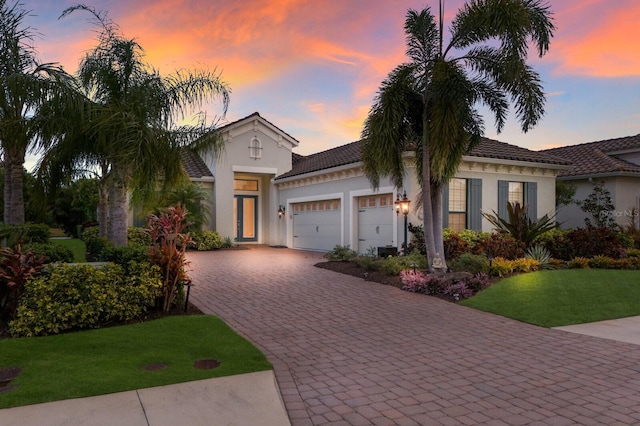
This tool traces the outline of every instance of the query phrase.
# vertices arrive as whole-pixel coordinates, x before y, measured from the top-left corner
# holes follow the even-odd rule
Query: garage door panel
[[[358,200],[359,209],[358,212],[358,251],[363,254],[372,247],[382,247],[393,244],[393,218],[394,210],[392,202],[392,194],[381,194],[381,195],[362,197]]]
[[[298,203],[293,205],[294,210],[293,221],[293,247],[303,249],[325,251],[329,251],[341,243],[341,213],[339,200],[326,200],[328,201]]]

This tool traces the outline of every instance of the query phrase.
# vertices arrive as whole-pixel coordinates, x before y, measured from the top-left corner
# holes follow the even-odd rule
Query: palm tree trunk
[[[8,154],[5,153],[3,157],[4,175],[3,201],[3,222],[8,225],[9,221],[11,209],[10,201],[11,199],[11,171],[10,164],[8,160]]]
[[[430,182],[430,161],[429,148],[425,144],[423,151],[423,165],[422,169],[423,189],[423,196],[424,230],[427,258],[429,265],[431,265],[431,263],[435,257],[436,251],[434,237],[434,222]]]
[[[109,218],[108,239],[116,246],[122,246],[127,245],[128,211],[129,211],[128,192],[126,176],[126,172],[113,165],[111,176],[109,180],[110,184],[109,189]]]
[[[432,187],[432,209],[434,238],[435,250],[442,261],[443,266],[446,268],[446,261],[444,252],[443,233],[443,186],[441,185],[436,186]]]
[[[108,166],[101,164],[101,176],[99,177],[98,184],[99,197],[97,211],[97,217],[99,225],[99,236],[108,238],[110,226],[109,223],[109,201],[108,170]]]
[[[24,150],[18,149],[10,149],[5,151],[5,166],[8,172],[5,179],[9,180],[5,184],[5,214],[5,223],[13,225],[20,225],[25,223],[24,208],[23,179]],[[9,194],[7,199],[7,186]]]

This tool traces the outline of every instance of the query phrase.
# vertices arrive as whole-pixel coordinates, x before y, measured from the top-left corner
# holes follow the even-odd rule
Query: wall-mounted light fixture
[[[285,214],[285,207],[284,205],[280,205],[278,211],[277,211],[279,219],[280,218],[282,218]]]

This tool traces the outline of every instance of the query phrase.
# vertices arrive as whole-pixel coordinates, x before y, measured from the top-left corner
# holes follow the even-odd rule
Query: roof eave
[[[592,179],[596,178],[619,177],[633,177],[640,178],[640,173],[636,172],[621,171],[623,172],[608,172],[592,174],[585,174],[564,176],[558,176],[557,179],[560,180],[573,180]]]
[[[473,156],[463,156],[462,161],[467,162],[471,162],[491,164],[498,164],[507,166],[526,167],[531,167],[544,168],[556,170],[569,170],[574,167],[571,165],[567,165],[533,161],[517,160],[512,160],[489,157]]]

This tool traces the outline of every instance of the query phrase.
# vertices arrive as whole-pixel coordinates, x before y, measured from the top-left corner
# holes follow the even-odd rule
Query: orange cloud
[[[636,2],[622,1],[616,3],[614,8],[611,3],[600,0],[586,3],[580,8],[567,11],[560,15],[558,21],[558,35],[552,42],[551,52],[553,58],[559,58],[559,67],[556,71],[562,74],[575,74],[599,77],[617,77],[640,76],[640,70],[640,40],[637,36],[637,18],[640,14],[640,3]],[[563,24],[567,24],[567,31],[563,31]]]

